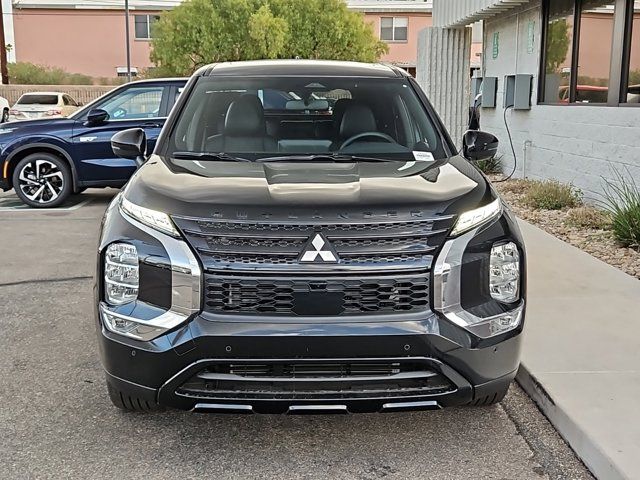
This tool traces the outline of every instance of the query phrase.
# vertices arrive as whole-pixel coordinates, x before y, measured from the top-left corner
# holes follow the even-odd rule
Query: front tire
[[[0,120],[0,123],[5,123],[9,121],[9,109],[5,108],[4,107],[2,114],[2,116]]]
[[[13,172],[13,187],[18,197],[27,205],[37,208],[54,208],[66,201],[73,191],[72,184],[72,175],[68,164],[63,160],[55,155],[43,152],[39,152],[27,156],[18,162]]]

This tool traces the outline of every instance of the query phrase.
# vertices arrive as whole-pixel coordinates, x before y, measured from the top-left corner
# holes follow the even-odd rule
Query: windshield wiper
[[[314,161],[340,163],[349,163],[364,162],[379,163],[394,162],[399,160],[356,155],[332,154],[315,154],[313,155],[301,155],[279,156],[260,158],[255,161],[259,163],[286,162],[312,162]]]
[[[175,152],[171,154],[172,158],[184,160],[214,161],[235,162],[252,162],[250,160],[243,158],[233,156],[222,152],[218,153],[194,152]]]

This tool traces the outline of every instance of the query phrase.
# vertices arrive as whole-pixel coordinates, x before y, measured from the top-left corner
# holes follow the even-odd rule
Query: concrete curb
[[[534,401],[556,429],[596,478],[603,480],[633,480],[621,472],[610,458],[597,443],[595,439],[586,434],[572,416],[570,411],[561,404],[556,403],[540,382],[530,372],[525,365],[521,364],[515,379],[524,390]]]

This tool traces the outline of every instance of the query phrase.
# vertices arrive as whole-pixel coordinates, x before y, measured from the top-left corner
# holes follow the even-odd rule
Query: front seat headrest
[[[266,129],[264,117],[264,110],[262,104],[257,96],[248,94],[244,94],[230,105],[226,115],[225,121],[224,134],[228,136],[253,136],[257,135],[264,136]]]
[[[371,108],[363,104],[354,104],[348,106],[344,113],[340,126],[340,137],[346,139],[365,132],[377,131],[377,126],[374,114]]]
[[[333,120],[335,127],[335,131],[339,133],[339,131],[344,113],[349,105],[353,103],[353,100],[349,98],[341,98],[336,101],[332,111]]]

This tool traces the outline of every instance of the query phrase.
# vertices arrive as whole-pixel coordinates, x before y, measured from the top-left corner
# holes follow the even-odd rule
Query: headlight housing
[[[452,230],[451,235],[453,236],[457,236],[479,225],[499,216],[502,212],[502,204],[500,199],[497,199],[492,202],[482,207],[472,210],[464,212],[460,214]]]
[[[136,247],[132,245],[124,243],[113,243],[106,248],[105,255],[104,273],[105,289],[105,297],[108,303],[112,305],[121,305],[135,301],[137,298],[139,290],[139,270],[138,255]]]
[[[433,308],[451,322],[481,338],[489,338],[518,328],[523,321],[525,305],[522,293],[522,282],[523,260],[520,248],[511,228],[517,229],[517,225],[512,225],[508,218],[486,225],[497,213],[475,216],[475,227],[456,237],[446,241],[434,263],[433,272]],[[498,214],[503,211],[499,203]],[[469,222],[462,222],[468,226]]]
[[[104,330],[140,341],[152,341],[184,323],[201,309],[202,272],[198,261],[189,247],[181,237],[167,214],[134,205],[120,196],[112,202],[106,213],[100,242],[102,290],[103,294],[97,310]]]
[[[179,237],[180,235],[168,214],[137,205],[129,201],[122,194],[120,201],[120,209],[126,214],[146,225],[174,237]]]

